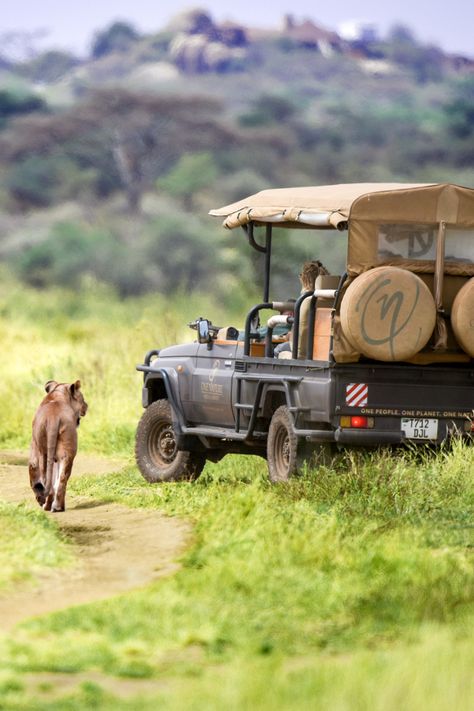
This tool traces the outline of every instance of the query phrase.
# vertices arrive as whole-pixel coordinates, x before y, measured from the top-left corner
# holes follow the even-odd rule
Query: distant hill
[[[195,9],[177,15],[166,27],[151,34],[141,34],[129,23],[117,22],[97,33],[92,41],[90,57],[82,61],[70,54],[51,50],[38,54],[28,61],[13,61],[0,50],[0,75],[21,78],[29,84],[40,87],[58,101],[72,100],[87,88],[116,83],[138,82],[139,86],[162,86],[177,80],[184,75],[189,77],[210,74],[216,76],[249,72],[265,64],[265,56],[275,51],[288,57],[305,51],[307,62],[319,57],[329,60],[347,58],[364,72],[381,75],[409,72],[418,82],[435,81],[450,75],[474,71],[474,59],[444,52],[438,47],[420,44],[408,27],[394,27],[386,38],[380,39],[376,32],[362,25],[353,25],[344,38],[335,31],[326,29],[313,20],[299,20],[290,15],[285,16],[279,30],[263,30],[232,23],[216,23],[208,11]],[[56,93],[47,89],[55,86]]]
[[[265,30],[214,21],[207,11],[195,10],[180,15],[157,33],[142,35],[126,22],[115,23],[95,35],[89,58],[82,60],[63,52],[47,51],[27,61],[0,61],[0,256],[32,284],[70,283],[72,265],[116,286],[123,295],[155,289],[168,290],[180,284],[192,288],[217,275],[230,284],[248,274],[248,264],[237,250],[230,254],[207,214],[209,209],[266,187],[367,181],[454,182],[474,186],[474,61],[420,43],[407,27],[396,27],[383,39],[364,27],[342,36],[313,22],[286,17],[279,30]],[[295,271],[292,265],[302,256],[295,244],[280,260],[282,280]]]

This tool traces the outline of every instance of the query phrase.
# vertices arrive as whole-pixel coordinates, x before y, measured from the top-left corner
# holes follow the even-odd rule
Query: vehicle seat
[[[301,304],[300,317],[298,353],[298,358],[305,359],[314,357],[312,353],[307,354],[307,346],[309,319],[309,313],[311,301],[311,297],[309,297]],[[337,275],[320,275],[316,278],[315,285],[315,290],[322,289],[337,289],[341,277]],[[316,312],[315,332],[317,331],[318,313],[319,309],[332,309],[334,303],[334,299],[320,298],[317,299]],[[327,311],[320,311],[321,316],[325,315],[327,318]]]
[[[320,289],[337,289],[339,285],[341,277],[337,275],[320,275],[316,278],[315,285],[315,290]],[[326,306],[328,302],[334,303],[332,299],[318,299],[318,304],[322,304],[323,302]]]

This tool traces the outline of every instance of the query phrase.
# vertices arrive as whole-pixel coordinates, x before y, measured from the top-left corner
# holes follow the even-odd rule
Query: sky
[[[448,2],[423,0],[397,0],[391,3],[383,0],[332,0],[323,4],[308,0],[267,0],[260,2],[253,0],[205,0],[194,2],[175,0],[96,0],[92,3],[57,0],[0,0],[0,36],[16,31],[29,32],[44,30],[43,40],[38,39],[39,47],[68,49],[79,54],[87,54],[94,31],[104,28],[117,19],[129,21],[140,31],[148,33],[162,29],[170,18],[185,9],[198,6],[209,10],[215,20],[231,20],[255,27],[278,27],[284,15],[291,12],[296,19],[310,18],[329,29],[335,29],[346,20],[360,20],[374,22],[382,35],[395,23],[410,25],[419,41],[437,44],[447,51],[474,57],[474,0],[452,0]]]

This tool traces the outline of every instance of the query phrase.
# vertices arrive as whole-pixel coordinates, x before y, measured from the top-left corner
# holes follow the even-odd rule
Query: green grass
[[[37,572],[47,568],[55,568],[72,562],[72,555],[67,545],[61,536],[55,522],[40,511],[34,511],[23,505],[16,505],[0,502],[0,593],[5,593],[18,583],[32,580]]]
[[[474,705],[474,644],[471,637],[474,624],[474,449],[460,442],[437,453],[388,452],[340,454],[332,467],[307,472],[287,485],[270,486],[263,459],[229,456],[218,464],[208,464],[198,482],[150,486],[132,466],[113,475],[72,478],[70,492],[134,507],[152,508],[191,520],[194,532],[178,573],[135,592],[98,603],[66,610],[19,626],[14,633],[0,637],[0,710],[168,709],[298,710],[302,708],[350,711],[446,710],[469,711]],[[47,379],[81,379],[91,408],[80,429],[80,448],[106,453],[130,453],[139,408],[140,376],[133,371],[146,349],[186,337],[185,321],[202,312],[215,316],[204,302],[190,305],[182,299],[121,302],[94,284],[77,296],[67,292],[35,294],[12,283],[0,292],[0,327],[7,357],[0,392],[4,406],[0,411],[0,447],[24,447],[29,439],[30,421]],[[50,515],[4,504],[0,508],[0,585],[7,586],[46,567],[66,562],[67,550]],[[133,686],[130,697],[114,694],[99,679],[126,680]],[[68,690],[41,678],[46,671],[72,681]],[[141,692],[143,679],[156,685]],[[103,675],[84,681],[84,673]]]
[[[157,679],[154,701],[165,708],[293,708],[390,709],[403,708],[468,709],[472,704],[474,691],[470,671],[474,650],[470,635],[474,618],[474,530],[472,526],[474,450],[461,444],[421,460],[411,455],[341,456],[333,469],[320,468],[285,486],[269,486],[263,461],[232,456],[219,465],[208,464],[199,482],[149,487],[133,468],[114,475],[75,479],[74,490],[80,494],[136,506],[156,508],[195,520],[195,535],[178,574],[138,592],[98,604],[68,610],[25,625],[15,637],[4,642],[1,662],[16,679],[29,670],[72,673],[95,668],[108,675]],[[72,708],[86,708],[78,691]]]

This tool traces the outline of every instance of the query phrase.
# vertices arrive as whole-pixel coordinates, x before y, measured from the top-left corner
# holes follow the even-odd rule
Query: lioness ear
[[[69,390],[70,390],[72,396],[74,396],[76,390],[79,390],[81,386],[81,384],[80,380],[78,380],[74,383],[73,383],[69,386]]]
[[[47,381],[45,385],[45,391],[48,393],[52,391],[57,385],[58,384],[57,381],[51,380],[49,381]]]

